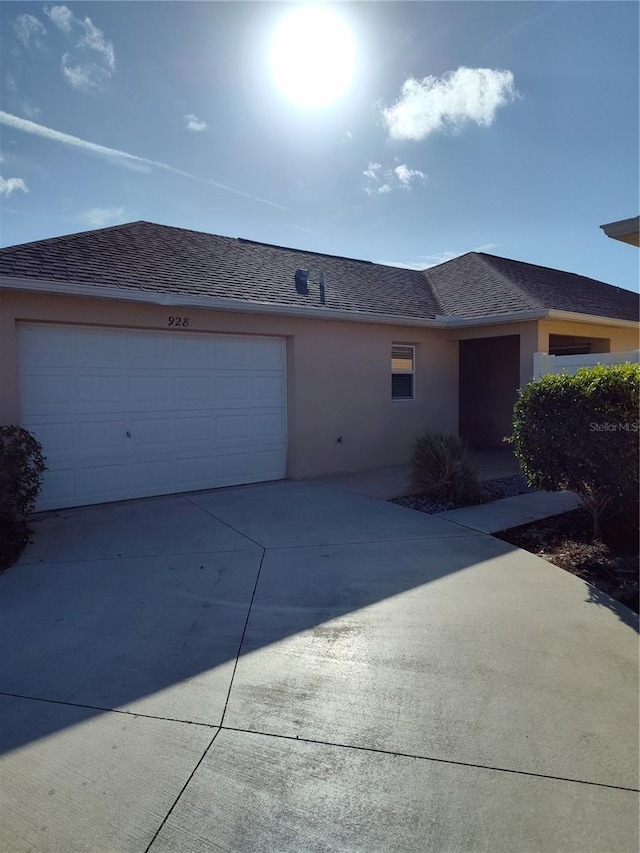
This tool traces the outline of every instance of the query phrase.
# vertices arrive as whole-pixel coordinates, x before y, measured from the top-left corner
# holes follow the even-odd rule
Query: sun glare
[[[349,86],[353,73],[353,44],[351,36],[343,20],[334,12],[324,8],[306,7],[293,12],[282,22],[274,37],[271,48],[271,67],[274,79],[284,95],[298,106],[309,108],[324,106],[338,99]]]

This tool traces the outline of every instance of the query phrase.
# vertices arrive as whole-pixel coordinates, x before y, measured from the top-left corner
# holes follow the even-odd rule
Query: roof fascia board
[[[604,224],[600,226],[607,236],[614,238],[634,233],[637,233],[640,225],[640,217],[637,216],[626,219]]]
[[[143,303],[169,307],[190,307],[233,312],[357,322],[439,328],[459,328],[551,319],[631,327],[638,325],[633,321],[555,310],[537,310],[499,315],[486,315],[472,318],[456,315],[436,315],[435,319],[410,317],[403,315],[390,315],[325,308],[302,308],[298,306],[264,303],[251,303],[241,300],[216,297],[181,296],[153,291],[129,290],[46,280],[0,276],[0,288],[36,292]]]
[[[291,305],[264,303],[253,303],[235,299],[170,294],[154,291],[129,290],[63,282],[0,276],[0,288],[15,290],[150,304],[167,307],[200,308],[230,312],[299,317],[307,319],[316,319],[441,328],[449,325],[448,318],[419,318],[402,315],[391,315],[326,308],[307,308]]]
[[[604,317],[599,315],[591,315],[552,309],[548,313],[548,319],[597,324],[600,325],[609,325],[633,328],[638,328],[638,321]]]

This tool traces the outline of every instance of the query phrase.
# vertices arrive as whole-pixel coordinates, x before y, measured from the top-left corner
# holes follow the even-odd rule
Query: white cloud
[[[186,127],[188,130],[196,132],[205,130],[207,127],[207,123],[199,118],[193,114],[186,114],[185,117],[186,123]]]
[[[97,228],[103,227],[110,223],[123,218],[125,211],[124,207],[114,207],[110,208],[94,208],[88,211],[82,218],[92,227]]]
[[[8,178],[6,179],[0,176],[0,195],[10,196],[15,190],[20,190],[24,192],[29,192],[28,188],[24,180],[20,178]]]
[[[369,162],[367,169],[363,171],[363,175],[368,178],[372,180],[378,180],[377,173],[382,167],[381,164],[377,163]]]
[[[46,35],[46,29],[39,19],[30,14],[20,14],[14,21],[14,30],[25,48],[29,47],[32,42],[35,47],[42,47],[44,43],[43,39]]]
[[[105,157],[115,164],[129,168],[152,167],[159,169],[209,185],[217,188],[279,209],[285,209],[282,205],[222,184],[213,180],[199,177],[161,162],[142,157],[87,141],[2,111],[0,111],[0,123],[11,128],[70,146],[79,148],[100,156]]]
[[[426,177],[422,171],[409,169],[406,165],[402,164],[393,169],[398,178],[402,187],[406,189],[410,188],[412,181],[419,180],[424,180]]]
[[[66,33],[70,33],[72,21],[74,20],[74,16],[68,7],[64,5],[60,5],[44,9],[45,13],[54,24],[61,30]]]
[[[41,111],[40,108],[36,107],[29,98],[23,96],[20,101],[20,106],[23,113],[27,118],[32,119],[37,118]]]
[[[380,163],[370,162],[362,174],[367,178],[366,193],[371,196],[379,194],[386,194],[398,189],[410,190],[413,182],[418,180],[423,181],[427,178],[423,171],[410,169],[405,163],[393,168],[384,169]]]
[[[110,69],[114,69],[115,65],[115,58],[113,44],[105,39],[103,32],[96,27],[92,22],[90,18],[86,17],[82,22],[78,22],[80,26],[84,29],[84,33],[77,47],[85,47],[102,55],[104,60]]]
[[[109,72],[104,68],[93,62],[80,62],[76,64],[72,64],[72,60],[69,53],[65,53],[62,58],[61,63],[61,69],[64,76],[72,87],[83,92],[89,92],[95,89],[99,89],[109,76]]]
[[[47,16],[69,39],[76,39],[74,46],[63,54],[61,61],[61,70],[68,83],[74,88],[83,92],[89,92],[101,89],[114,72],[116,63],[113,45],[89,17],[77,18],[65,4],[44,9]]]
[[[403,84],[400,97],[393,106],[382,110],[382,115],[392,138],[401,139],[421,140],[433,132],[450,129],[456,131],[470,121],[482,126],[491,125],[499,108],[512,102],[517,96],[512,71],[461,67],[439,79],[432,76],[419,80],[410,78]]]

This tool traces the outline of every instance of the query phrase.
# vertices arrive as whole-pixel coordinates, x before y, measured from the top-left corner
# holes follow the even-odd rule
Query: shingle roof
[[[305,307],[319,306],[318,272],[325,272],[326,307],[345,310],[404,315],[420,318],[434,317],[441,310],[421,272],[297,250],[144,222],[135,223],[16,246],[0,250],[0,275],[70,282],[102,287],[151,291],[190,296],[206,296],[238,299],[251,303],[263,303]],[[294,285],[295,271],[300,268],[310,270],[308,296],[298,294]]]
[[[580,275],[483,253],[469,253],[425,271],[444,314],[460,314],[468,317],[493,316],[537,310],[551,309],[628,320],[639,320],[639,301],[638,294]]]
[[[91,287],[164,293],[181,296],[229,298],[250,303],[319,308],[318,273],[323,271],[326,285],[326,309],[423,318],[454,314],[474,318],[555,309],[627,320],[638,320],[638,295],[586,277],[482,253],[469,253],[424,271],[405,269],[143,222],[133,223],[0,249],[0,275],[87,285]],[[297,294],[293,277],[298,268],[310,270],[310,295]]]

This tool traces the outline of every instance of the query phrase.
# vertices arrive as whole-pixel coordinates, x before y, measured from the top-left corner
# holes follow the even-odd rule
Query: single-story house
[[[407,462],[414,439],[425,430],[459,432],[477,446],[496,446],[511,429],[511,413],[518,389],[532,378],[534,352],[557,353],[628,351],[638,346],[638,299],[632,292],[578,275],[473,251],[422,272],[141,222],[0,249],[0,423],[19,423],[33,432],[44,446],[48,467],[39,509],[46,509],[283,478],[299,479]]]

